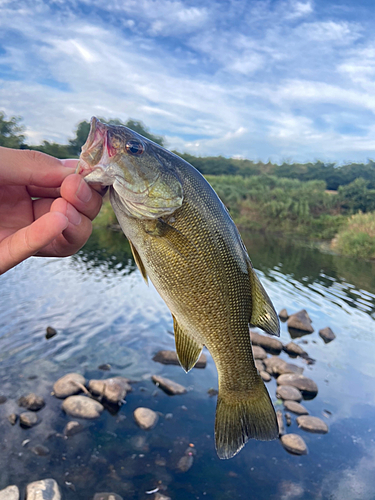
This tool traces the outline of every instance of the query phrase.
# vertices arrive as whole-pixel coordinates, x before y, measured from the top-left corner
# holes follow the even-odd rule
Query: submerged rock
[[[53,327],[49,326],[46,328],[46,332],[45,337],[47,340],[51,338],[52,338],[57,335],[57,331]]]
[[[283,415],[282,411],[278,410],[277,412],[276,410],[277,423],[278,421],[279,436],[281,436],[285,434],[285,428],[283,419]]]
[[[307,354],[299,345],[292,341],[285,345],[283,347],[284,351],[288,353],[289,355],[294,356],[298,356],[305,357],[308,355]]]
[[[323,339],[325,343],[328,343],[334,340],[336,337],[334,333],[331,329],[330,327],[327,327],[320,330],[319,329],[319,334],[322,339]]]
[[[309,413],[307,409],[301,404],[295,401],[291,400],[284,400],[284,405],[285,409],[299,415],[308,415]]]
[[[314,397],[318,392],[318,387],[314,381],[302,375],[296,374],[286,374],[280,375],[277,379],[277,384],[280,385],[292,386],[295,387],[301,391],[304,396]]]
[[[254,346],[260,346],[265,350],[272,353],[276,354],[280,353],[283,347],[282,343],[278,340],[274,338],[268,337],[265,336],[253,331],[250,331],[250,335],[251,341]]]
[[[260,371],[260,375],[263,381],[265,382],[269,382],[271,379],[271,375],[266,371]]]
[[[33,412],[24,412],[20,414],[20,425],[27,428],[35,426],[39,421],[38,416]]]
[[[31,451],[35,454],[39,456],[46,456],[49,454],[50,450],[46,447],[40,444],[38,444],[31,448]]]
[[[306,431],[314,433],[319,433],[324,434],[328,432],[328,427],[324,421],[317,417],[309,416],[300,416],[298,417],[297,418],[297,423],[300,428]]]
[[[33,393],[29,394],[18,399],[18,405],[32,411],[38,411],[44,407],[45,406],[45,402],[43,398]]]
[[[0,395],[0,404],[4,404],[7,400],[7,397],[3,395]]]
[[[155,494],[154,500],[171,500],[171,498],[165,495],[158,492],[156,493]]]
[[[175,351],[167,350],[161,350],[156,353],[153,358],[153,361],[168,365],[171,364],[180,366],[180,362],[179,362],[177,354]],[[204,369],[207,363],[207,356],[202,352],[194,368]]]
[[[289,316],[287,324],[289,329],[300,330],[301,332],[312,333],[314,330],[311,324],[312,322],[306,310],[302,310]]]
[[[62,377],[56,381],[53,387],[54,395],[58,398],[65,398],[73,395],[78,393],[82,391],[82,386],[84,386],[86,382],[85,378],[81,375],[77,373],[69,373]]]
[[[123,500],[123,497],[115,493],[111,492],[105,492],[101,493],[96,493],[93,498],[93,500]]]
[[[290,426],[292,422],[291,415],[287,412],[286,411],[285,416],[286,423],[288,427]]]
[[[88,387],[91,392],[95,395],[105,398],[109,402],[115,404],[122,402],[125,398],[127,392],[131,392],[132,389],[129,383],[129,380],[123,377],[119,376],[103,380],[90,380]]]
[[[188,447],[185,451],[184,455],[180,458],[177,464],[177,469],[182,472],[186,472],[192,467],[194,460],[194,456],[196,453],[194,447]]]
[[[90,398],[85,396],[78,395],[76,396],[71,396],[64,400],[62,407],[65,412],[69,415],[78,418],[93,419],[99,417],[104,409],[103,405],[96,401]]]
[[[156,424],[158,420],[158,414],[149,408],[139,407],[134,411],[133,415],[136,422],[138,426],[145,430],[149,430],[153,428]]]
[[[18,487],[14,485],[12,485],[0,491],[0,500],[19,500],[20,496]]]
[[[207,392],[211,398],[212,397],[218,395],[218,390],[214,388],[209,388]]]
[[[278,315],[280,319],[280,320],[286,322],[289,317],[289,316],[286,309],[285,308],[281,310]]]
[[[267,354],[265,350],[260,346],[254,345],[253,347],[252,345],[253,356],[255,360],[257,359],[262,360],[267,358]]]
[[[64,436],[69,437],[70,437],[82,431],[83,431],[84,428],[79,422],[75,421],[71,421],[66,424],[66,425],[63,432]]]
[[[302,400],[302,395],[300,391],[296,388],[291,386],[278,386],[276,392],[276,397],[285,400],[299,401],[298,402]]]
[[[30,483],[27,485],[26,500],[61,500],[61,496],[59,488],[57,482],[53,479],[46,479]]]
[[[170,395],[179,395],[187,392],[187,389],[183,386],[167,378],[161,376],[153,375],[152,378],[153,382],[165,392]]]
[[[281,442],[284,448],[289,452],[298,455],[304,455],[308,453],[307,445],[306,444],[302,437],[296,434],[286,434],[281,437]]]
[[[8,416],[9,423],[10,421],[11,425],[15,425],[17,421],[18,417],[18,415],[14,413],[13,413]]]

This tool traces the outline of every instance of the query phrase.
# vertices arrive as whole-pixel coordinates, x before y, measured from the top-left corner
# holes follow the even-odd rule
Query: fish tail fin
[[[242,397],[236,400],[236,393],[231,393],[230,397],[226,398],[225,394],[221,395],[219,390],[216,412],[215,429],[215,443],[217,453],[220,459],[229,459],[236,455],[244,446],[248,440],[252,438],[262,440],[272,440],[277,438],[279,433],[275,411],[266,388],[262,380],[260,379],[255,391],[248,391],[248,397]]]

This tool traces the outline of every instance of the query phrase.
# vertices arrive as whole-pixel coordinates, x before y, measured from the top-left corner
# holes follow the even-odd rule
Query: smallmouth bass
[[[250,438],[269,440],[278,438],[278,426],[274,409],[266,388],[254,365],[248,325],[256,326],[271,334],[279,335],[279,320],[271,302],[256,274],[238,231],[228,212],[212,188],[195,168],[174,154],[125,127],[105,125],[94,117],[91,121],[91,130],[82,151],[77,171],[82,174],[87,182],[109,186],[110,201],[122,229],[129,241],[137,265],[145,281],[150,279],[172,313],[177,354],[181,365],[186,372],[194,366],[204,346],[209,350],[217,367],[219,386],[215,425],[215,442],[218,456],[223,459],[232,458]]]

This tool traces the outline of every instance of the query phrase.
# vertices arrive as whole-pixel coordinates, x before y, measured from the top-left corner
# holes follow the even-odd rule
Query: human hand
[[[59,257],[72,255],[82,247],[90,236],[92,229],[91,222],[99,212],[102,202],[101,196],[87,185],[81,176],[74,173],[78,160],[60,160],[40,152],[28,150],[16,150],[0,147],[0,275],[32,255],[42,256]]]

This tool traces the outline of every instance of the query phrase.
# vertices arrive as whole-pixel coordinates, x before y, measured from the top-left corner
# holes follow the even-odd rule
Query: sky
[[[0,0],[0,108],[7,116],[22,115],[28,144],[37,144],[44,140],[66,143],[74,134],[77,123],[92,116],[140,120],[154,133],[165,137],[168,148],[201,156],[216,155],[266,161],[333,161],[339,164],[375,158],[375,3],[371,0],[170,0]]]

